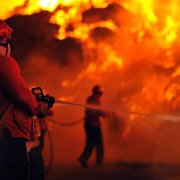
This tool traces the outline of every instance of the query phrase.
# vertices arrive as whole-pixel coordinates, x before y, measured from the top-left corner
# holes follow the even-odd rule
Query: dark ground
[[[163,164],[155,165],[144,164],[134,163],[117,163],[119,164],[109,165],[105,165],[107,166],[97,168],[93,167],[86,169],[76,166],[72,167],[68,166],[60,167],[54,167],[50,170],[46,176],[46,180],[99,180],[180,180],[180,165],[167,165]]]

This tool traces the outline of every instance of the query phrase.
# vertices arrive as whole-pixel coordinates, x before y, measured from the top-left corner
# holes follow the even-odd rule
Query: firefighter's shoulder
[[[17,63],[13,57],[9,56],[4,56],[0,55],[0,71],[2,71],[9,72],[10,70],[10,72],[16,70],[20,71],[19,67]]]

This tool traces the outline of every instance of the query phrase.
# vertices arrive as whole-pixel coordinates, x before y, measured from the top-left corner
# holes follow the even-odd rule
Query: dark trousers
[[[96,149],[96,165],[101,165],[103,161],[104,152],[103,143],[102,132],[100,128],[99,127],[95,127],[87,126],[89,127],[85,127],[86,139],[86,145],[83,152],[82,153],[81,157],[79,158],[81,158],[86,161],[87,161],[92,153],[94,148]]]
[[[47,131],[41,131],[40,142],[39,146],[31,149],[31,151],[29,153],[30,169],[30,180],[44,180],[45,176],[45,172],[44,161],[43,157],[42,152],[44,145],[44,140],[46,132]]]
[[[11,137],[10,133],[9,133],[8,129],[5,129],[3,133],[3,137],[0,140],[0,180],[28,180],[29,176],[29,165],[27,151],[26,144],[26,140],[23,138],[15,138]]]
[[[30,180],[44,180],[45,176],[44,178],[45,173],[44,170],[45,172],[44,166],[44,162],[40,146],[36,147],[32,149],[31,150],[29,154],[30,166]]]

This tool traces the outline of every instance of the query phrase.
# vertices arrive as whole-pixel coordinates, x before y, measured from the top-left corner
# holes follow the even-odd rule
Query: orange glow
[[[140,14],[140,15],[145,17],[146,21],[146,22],[145,26],[146,24],[148,27],[149,23],[153,23],[157,22],[158,19],[157,18],[155,14],[154,9],[155,1],[153,0],[145,0],[147,1],[141,0],[133,0],[131,1],[126,1],[123,3],[126,8],[130,10],[133,14]]]
[[[180,67],[177,67],[176,71],[173,73],[172,77],[176,77],[180,75]],[[180,78],[179,81],[176,82],[180,82]]]
[[[50,47],[48,47],[44,44],[37,48],[38,44],[33,44],[31,53],[24,62],[24,70],[29,79],[32,84],[43,84],[47,91],[51,91],[62,100],[80,102],[84,102],[86,97],[91,93],[91,89],[94,84],[101,84],[104,88],[104,97],[105,105],[113,109],[119,108],[135,112],[173,114],[173,104],[179,112],[179,102],[178,97],[180,93],[180,37],[180,5],[179,0],[8,0],[1,0],[0,5],[2,8],[0,12],[0,19],[6,19],[16,15],[31,15],[42,11],[46,11],[50,12],[48,17],[50,25],[55,24],[58,32],[55,38],[51,30],[43,30],[51,36],[43,38],[51,41],[52,36],[57,40],[51,42],[54,48],[52,52]],[[119,113],[120,118],[132,125],[132,133],[129,127],[124,136],[131,142],[124,143],[120,131],[116,135],[117,141],[127,149],[141,149],[145,155],[143,160],[142,152],[135,154],[135,160],[152,161],[155,151],[159,135],[163,127],[169,130],[169,126],[160,120],[155,120],[150,117],[141,117],[134,115]],[[75,112],[81,117],[84,113],[77,111],[68,111],[65,106],[61,115],[61,109],[57,111],[57,117],[68,119],[71,115],[73,120]],[[167,151],[165,145],[168,144],[164,141],[163,147],[168,154],[164,159],[168,156],[170,160],[178,161],[176,157],[170,154],[171,149]],[[121,156],[130,160],[132,152],[128,154],[119,147],[118,154],[121,150]],[[143,145],[147,143],[146,151],[150,152],[148,145],[153,146],[152,156],[147,156]],[[38,57],[45,53],[46,49],[48,48],[48,54],[54,53],[52,57]],[[67,52],[59,51],[64,42]],[[176,141],[170,128],[170,134],[169,139]],[[69,52],[69,42],[75,42]],[[179,132],[178,127],[179,123],[174,130]],[[45,48],[44,49],[38,54],[41,47]],[[80,125],[76,133],[80,132]],[[106,123],[112,123],[110,120]],[[77,137],[75,133],[73,138]],[[177,152],[177,158],[180,156]],[[140,143],[138,147],[136,143]]]
[[[161,0],[156,1],[154,0],[126,0],[118,3],[123,10],[119,10],[119,12],[113,16],[103,18],[106,14],[106,8],[113,2],[109,0],[59,0],[28,0],[30,1],[20,0],[14,1],[7,6],[6,0],[2,0],[0,4],[3,8],[0,12],[0,16],[3,20],[16,14],[31,14],[45,10],[51,12],[50,24],[51,23],[59,25],[59,32],[57,36],[60,40],[70,37],[78,39],[82,42],[85,55],[85,57],[90,55],[92,61],[86,64],[85,69],[81,71],[73,82],[65,79],[61,84],[64,87],[75,86],[85,78],[94,79],[98,76],[99,80],[102,80],[102,77],[109,72],[117,72],[123,70],[132,60],[138,62],[142,59],[153,59],[154,63],[164,68],[173,68],[176,64],[174,54],[173,43],[179,43],[180,26],[179,23],[180,18],[179,14],[180,8],[178,0],[164,2]],[[95,8],[99,8],[100,10],[104,10],[102,17],[97,14],[92,21],[89,22],[83,21],[83,12],[90,11]],[[169,89],[164,98],[168,100],[173,98],[175,92]],[[106,31],[114,36],[111,36],[104,41],[102,39],[101,34]],[[156,81],[156,79],[151,78],[147,81],[152,83],[150,85],[156,88],[159,86]],[[149,93],[149,85],[145,85],[147,93],[143,89],[141,93],[145,93],[148,100],[154,97],[146,95]],[[171,75],[172,78],[179,76],[179,69],[177,66],[176,69]],[[162,86],[164,86],[166,77],[162,77],[163,79]],[[97,35],[95,30],[99,28],[100,33]],[[159,97],[162,101],[163,92],[161,92]],[[91,52],[97,52],[96,56]],[[93,39],[97,37],[97,42]],[[90,14],[88,18],[92,18]],[[96,73],[96,76],[91,74]],[[137,50],[142,52],[136,52]]]
[[[13,15],[14,15],[13,11],[12,10],[18,6],[20,6],[24,4],[25,0],[21,0],[15,1],[11,0],[11,2],[7,3],[7,1],[5,0],[1,0],[0,4],[2,8],[1,7],[0,16],[1,19],[5,19],[12,16]]]

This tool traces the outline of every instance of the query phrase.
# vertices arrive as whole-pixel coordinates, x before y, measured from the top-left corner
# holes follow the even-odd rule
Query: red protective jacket
[[[27,139],[29,139],[33,138],[32,117],[34,115],[35,111],[37,108],[37,103],[34,97],[28,87],[22,76],[22,74],[17,63],[16,62],[12,57],[8,56],[4,56],[0,55],[0,115],[1,115],[3,111],[7,108],[9,104],[13,104],[13,107],[8,114],[4,120],[3,123],[4,124],[0,123],[0,136],[2,136],[3,128],[7,127],[11,133],[12,137],[23,137]]]

